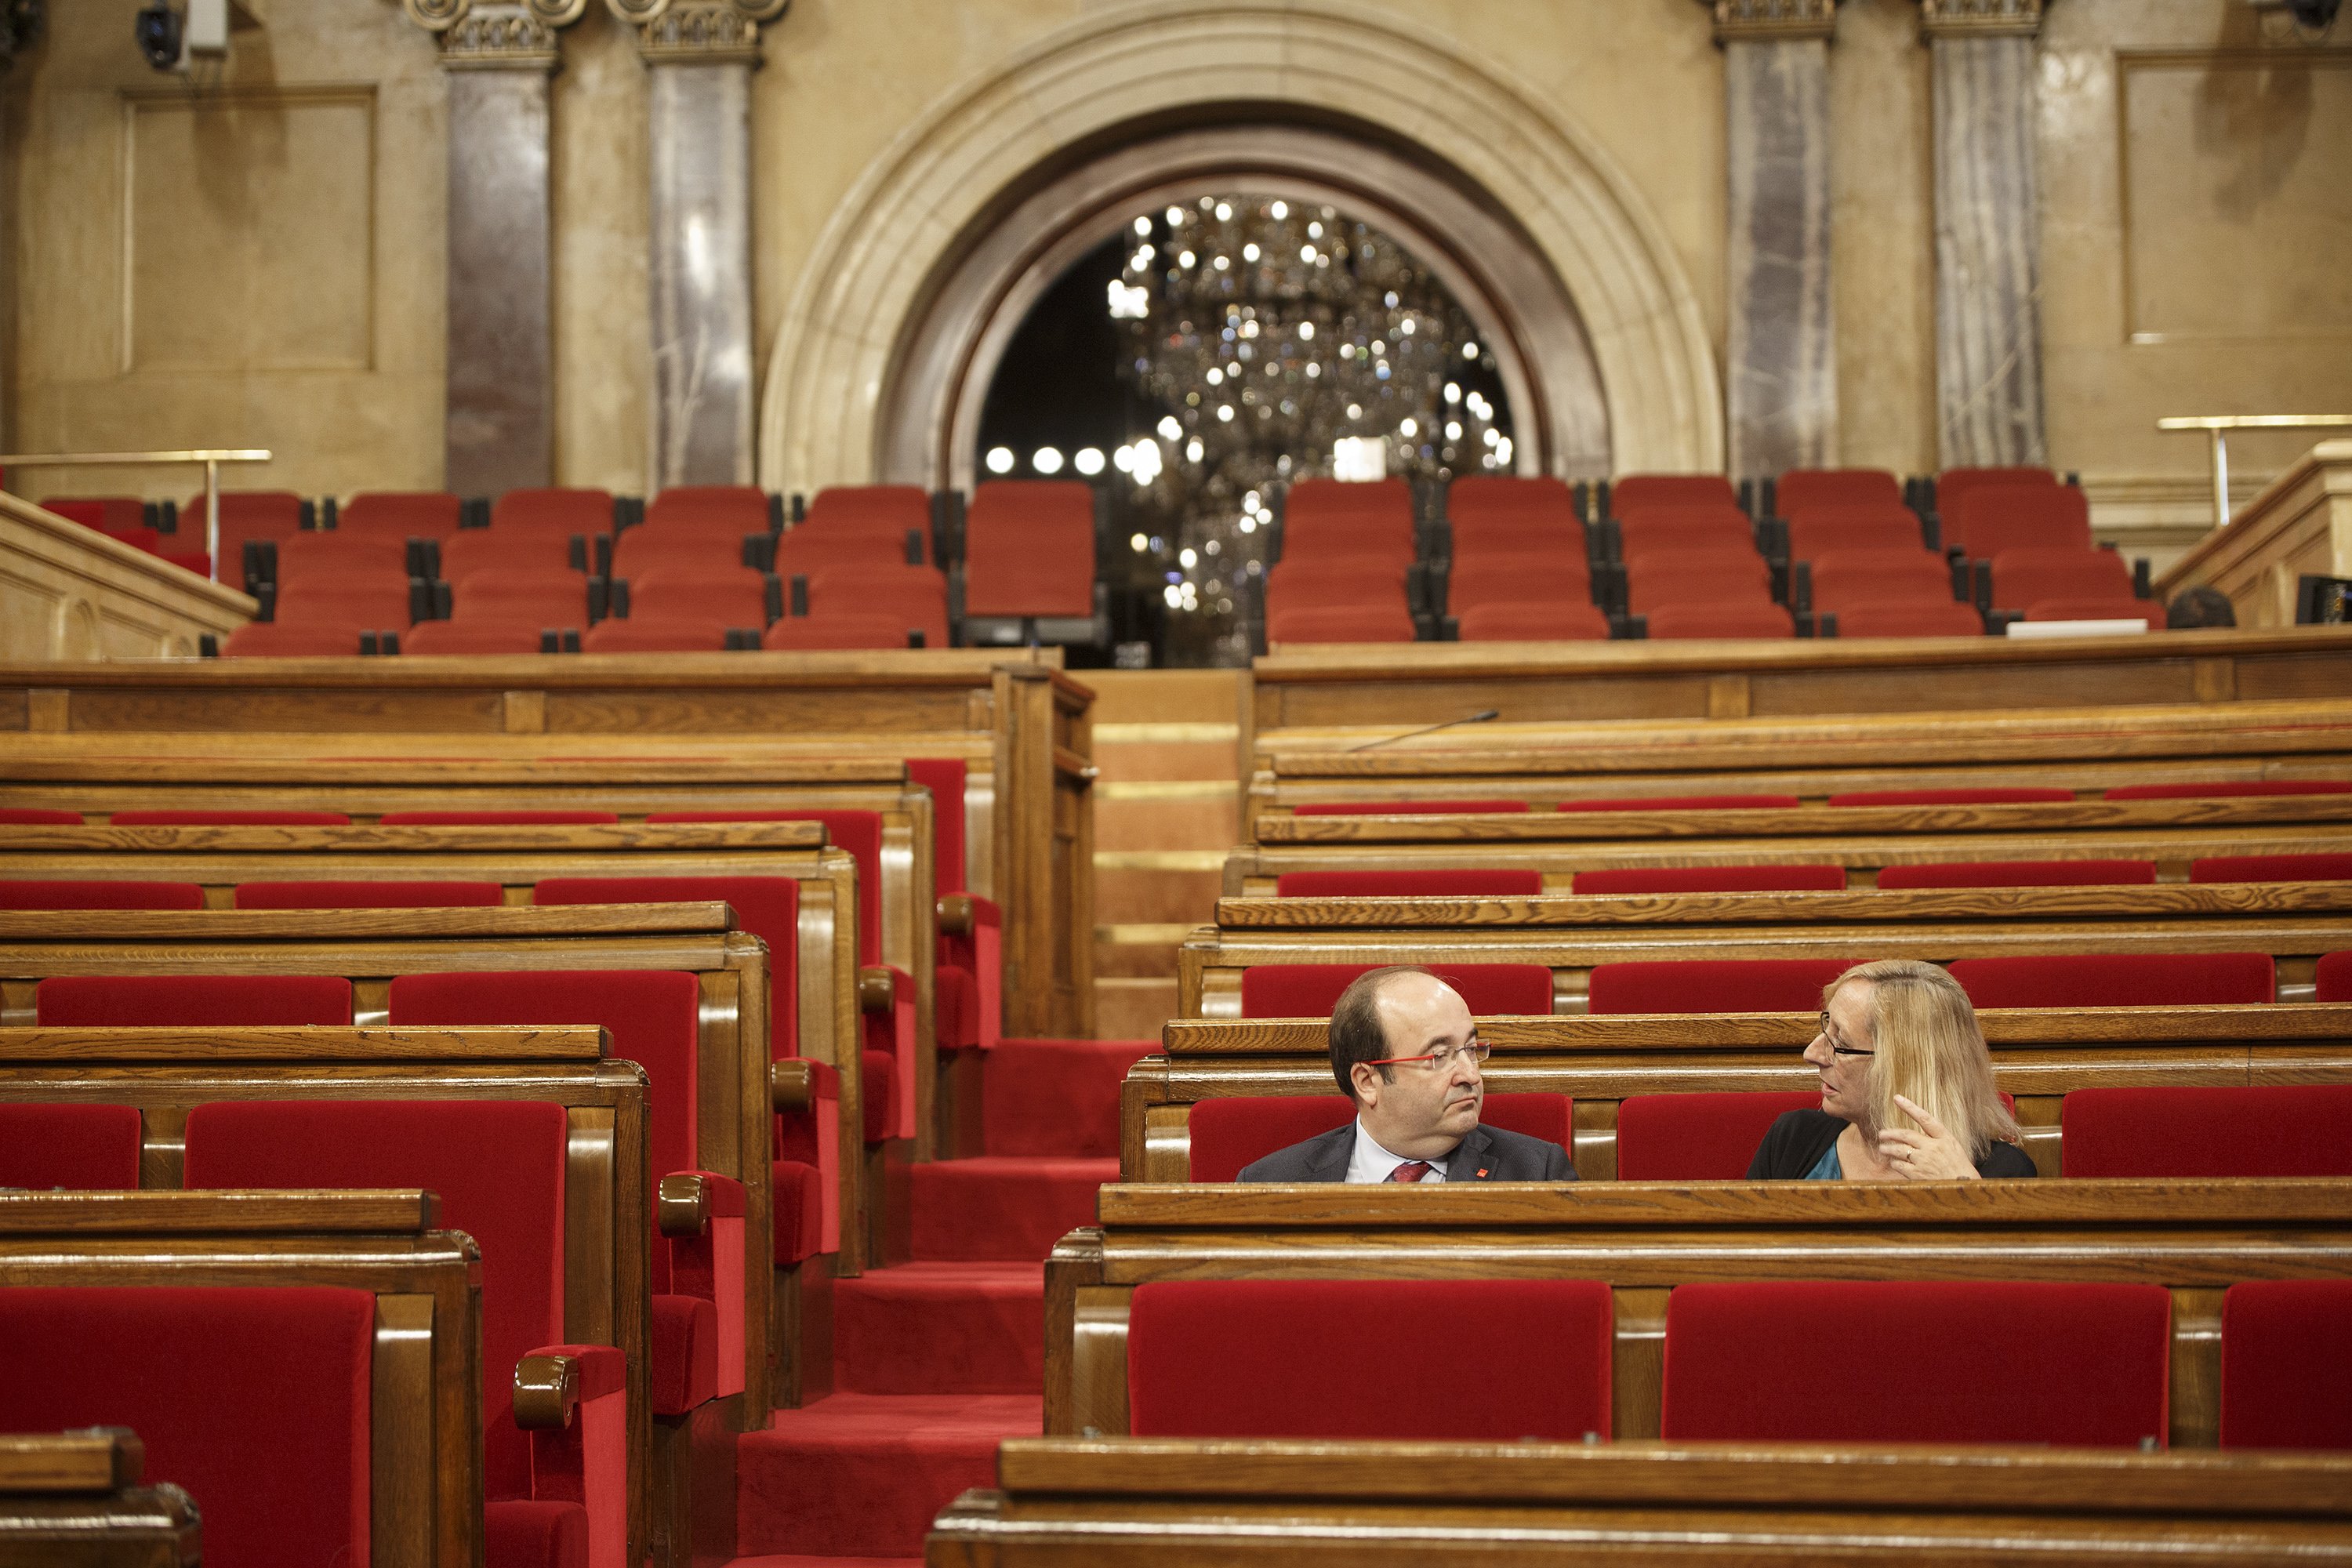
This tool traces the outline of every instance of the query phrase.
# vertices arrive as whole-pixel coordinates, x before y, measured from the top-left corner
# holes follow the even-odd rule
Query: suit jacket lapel
[[[1349,1123],[1316,1140],[1307,1160],[1305,1180],[1312,1182],[1344,1183],[1351,1163],[1356,1130],[1352,1119]]]
[[[1484,1127],[1480,1125],[1465,1136],[1449,1160],[1446,1175],[1449,1182],[1490,1180],[1495,1162],[1492,1151],[1492,1142]]]

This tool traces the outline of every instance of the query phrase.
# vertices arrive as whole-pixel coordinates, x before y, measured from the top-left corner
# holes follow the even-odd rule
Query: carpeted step
[[[987,1053],[982,1068],[983,1135],[988,1154],[1001,1156],[1118,1158],[1119,1086],[1132,1062],[1160,1047],[1157,1040],[1089,1040],[1006,1038]]]
[[[912,1165],[912,1256],[920,1260],[1042,1262],[1060,1237],[1075,1227],[1095,1223],[1097,1187],[1118,1180],[1117,1159],[991,1157],[935,1162]]]
[[[739,1552],[757,1560],[761,1553],[919,1557],[932,1519],[963,1489],[994,1485],[996,1446],[1004,1437],[1042,1432],[1042,1398],[1037,1395],[878,1395],[840,1392],[802,1409],[777,1411],[771,1430],[743,1435],[739,1445]]]
[[[834,1285],[834,1335],[837,1387],[845,1391],[881,1394],[1036,1394],[1042,1389],[1043,1268],[1041,1264],[991,1262],[918,1262],[874,1270]]]

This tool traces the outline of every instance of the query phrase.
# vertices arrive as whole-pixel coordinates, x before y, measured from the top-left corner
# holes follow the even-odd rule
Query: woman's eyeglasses
[[[1395,1058],[1381,1058],[1369,1061],[1366,1065],[1418,1067],[1432,1074],[1446,1071],[1455,1055],[1465,1055],[1472,1063],[1482,1063],[1488,1058],[1492,1048],[1486,1043],[1475,1039],[1459,1047],[1426,1055]]]
[[[1833,1054],[1838,1056],[1869,1058],[1874,1056],[1874,1051],[1853,1047],[1840,1043],[1832,1030],[1829,1013],[1824,1009],[1819,1016],[1820,1036],[1828,1044]]]

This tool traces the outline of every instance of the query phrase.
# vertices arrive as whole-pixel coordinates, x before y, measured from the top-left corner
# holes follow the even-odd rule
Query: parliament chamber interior
[[[1919,1562],[2352,1563],[2352,24],[2317,0],[7,0],[0,38],[0,1564],[597,1568]]]

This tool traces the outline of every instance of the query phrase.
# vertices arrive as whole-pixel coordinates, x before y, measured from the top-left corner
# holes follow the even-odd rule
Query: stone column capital
[[[1927,41],[1949,37],[2027,37],[2038,36],[2047,0],[1920,0],[1922,35]]]
[[[1715,41],[1719,45],[1734,41],[1829,40],[1834,34],[1836,0],[1711,0]]]
[[[577,21],[585,10],[586,0],[403,0],[404,9],[413,22],[437,37],[440,63],[445,69],[503,69],[552,71],[561,64],[561,30]]]
[[[782,17],[791,0],[605,0],[614,17],[637,28],[639,54],[646,64],[760,63],[761,57],[760,25]]]

